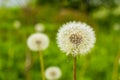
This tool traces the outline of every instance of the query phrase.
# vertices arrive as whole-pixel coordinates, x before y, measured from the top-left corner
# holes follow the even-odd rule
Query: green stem
[[[44,65],[42,53],[39,52],[40,58],[41,70],[42,76],[42,80],[45,80],[44,69]]]
[[[73,68],[73,76],[74,76],[73,80],[76,80],[76,57],[74,57]]]
[[[25,72],[26,80],[31,80],[30,71],[32,65],[31,56],[30,52],[27,51],[26,53],[26,57],[25,68]]]
[[[113,67],[112,80],[117,80],[118,78],[118,71],[119,61],[118,63],[120,56],[120,54],[118,53],[115,59]]]

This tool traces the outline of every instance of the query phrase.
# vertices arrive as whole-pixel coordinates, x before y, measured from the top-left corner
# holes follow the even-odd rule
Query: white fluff
[[[44,30],[44,25],[39,23],[35,25],[35,31],[38,32],[43,32]]]
[[[62,74],[61,75],[61,71],[58,67],[52,66],[54,67],[50,67],[46,69],[45,74],[47,80],[56,80],[60,78]]]
[[[75,21],[73,22],[69,22],[63,25],[59,30],[57,36],[57,42],[59,47],[62,51],[66,52],[67,56],[68,54],[72,54],[74,56],[82,54],[86,54],[89,50],[90,52],[90,49],[94,47],[94,44],[96,40],[94,32],[92,28],[88,25],[84,23],[79,22],[75,22]],[[75,36],[72,36],[73,35]]]
[[[27,43],[28,47],[32,50],[35,51],[39,51],[44,50],[48,47],[49,43],[49,40],[47,35],[40,33],[37,33],[33,34],[28,38]]]

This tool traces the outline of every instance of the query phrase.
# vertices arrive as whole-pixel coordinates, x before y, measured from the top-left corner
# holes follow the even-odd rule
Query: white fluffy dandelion
[[[40,23],[39,23],[35,25],[35,31],[38,32],[43,32],[44,30],[44,25]]]
[[[28,46],[31,50],[36,51],[44,50],[48,47],[49,43],[49,39],[48,39],[47,35],[40,33],[37,33],[33,34],[28,38],[27,43]]]
[[[75,22],[70,22],[63,25],[58,32],[57,37],[57,41],[58,45],[62,51],[66,52],[68,54],[66,55],[71,54],[74,56],[82,54],[86,54],[89,50],[90,52],[91,47],[92,49],[96,40],[94,32],[92,28],[88,25],[84,23],[78,22],[77,22],[73,21]]]
[[[19,29],[21,25],[20,21],[16,20],[15,22],[14,20],[13,26],[17,29]]]
[[[46,78],[49,80],[56,80],[60,78],[62,74],[61,75],[61,70],[57,67],[53,66],[55,67],[50,67],[46,69],[45,74]]]

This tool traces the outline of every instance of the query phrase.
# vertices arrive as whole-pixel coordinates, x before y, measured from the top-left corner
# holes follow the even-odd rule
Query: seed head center
[[[42,43],[41,42],[40,40],[36,40],[36,44],[38,45]]]
[[[82,39],[82,36],[81,35],[77,33],[78,34],[71,34],[69,38],[70,39],[70,43],[71,41],[72,43],[77,45],[81,43]]]
[[[52,71],[51,74],[51,76],[55,76],[56,74],[56,72]]]

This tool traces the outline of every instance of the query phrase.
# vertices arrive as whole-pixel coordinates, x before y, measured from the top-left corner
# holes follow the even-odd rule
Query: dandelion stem
[[[112,80],[118,80],[118,70],[119,62],[120,54],[118,53],[115,59],[114,63],[112,76]]]
[[[42,80],[45,80],[44,71],[44,65],[42,53],[39,52],[40,60],[41,70],[42,76]]]
[[[73,68],[73,76],[74,76],[73,80],[76,80],[76,57],[74,57]]]

